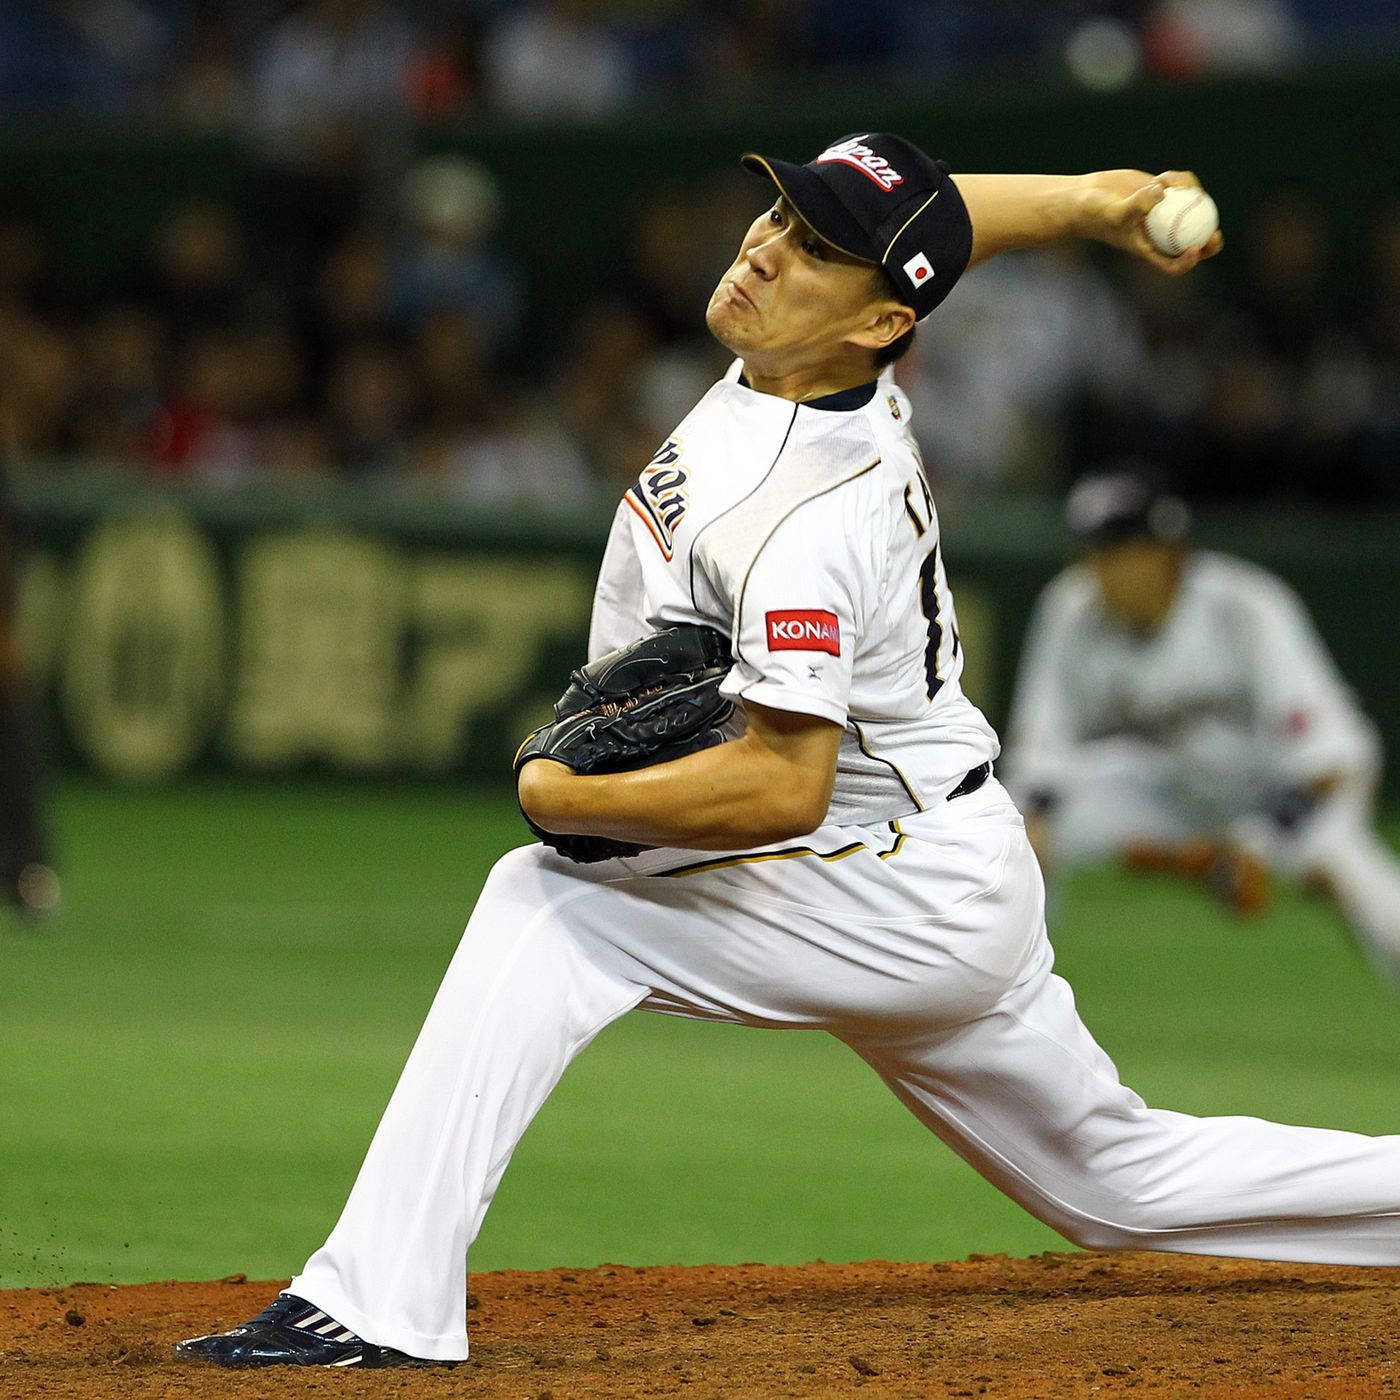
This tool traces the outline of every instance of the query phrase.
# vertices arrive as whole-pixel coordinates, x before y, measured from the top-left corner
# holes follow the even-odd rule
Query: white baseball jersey
[[[1020,791],[1055,794],[1070,782],[1082,745],[1105,738],[1130,737],[1145,741],[1177,763],[1180,780],[1203,790],[1242,780],[1275,787],[1304,783],[1329,774],[1361,772],[1371,765],[1375,741],[1297,597],[1275,576],[1249,562],[1201,550],[1191,555],[1165,625],[1150,637],[1135,634],[1106,616],[1095,580],[1086,566],[1071,567],[1049,585],[1038,602],[1030,624],[1009,727],[1006,768]]]
[[[962,654],[939,546],[938,522],[910,426],[909,401],[891,379],[802,405],[747,388],[738,361],[679,425],[619,504],[602,566],[593,612],[590,658],[635,640],[653,629],[688,622],[709,624],[729,636],[736,661],[723,689],[737,698],[830,720],[844,727],[829,824],[875,824],[925,809],[999,751],[994,731],[961,691]]]

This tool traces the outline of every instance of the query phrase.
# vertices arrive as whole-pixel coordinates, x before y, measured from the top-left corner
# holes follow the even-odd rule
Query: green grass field
[[[150,795],[68,785],[56,801],[68,896],[63,915],[41,933],[0,924],[0,1286],[293,1273],[329,1229],[490,861],[526,836],[507,797],[464,792],[210,783]],[[823,1035],[745,1031],[637,1014],[606,1032],[570,1072],[519,1150],[471,1260],[475,1268],[667,1262],[958,1257],[972,1251],[1033,1252],[1062,1242],[998,1195],[914,1122],[852,1054]],[[1080,877],[1055,910],[1055,943],[1086,1018],[1133,1085],[1154,1102],[1192,1112],[1250,1113],[1380,1133],[1400,1129],[1400,1010],[1353,952],[1324,907],[1290,896],[1266,920],[1243,926],[1222,916],[1193,890],[1107,872]]]

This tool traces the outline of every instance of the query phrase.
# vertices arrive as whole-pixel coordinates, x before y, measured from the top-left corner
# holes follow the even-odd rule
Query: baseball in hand
[[[1218,212],[1215,203],[1205,191],[1195,186],[1174,186],[1166,189],[1162,199],[1146,214],[1145,227],[1149,240],[1158,251],[1173,257],[1205,243],[1218,227]]]

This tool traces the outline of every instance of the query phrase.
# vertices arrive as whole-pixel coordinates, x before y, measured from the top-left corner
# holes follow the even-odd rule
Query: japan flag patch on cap
[[[904,263],[902,269],[907,278],[916,286],[921,285],[933,278],[935,273],[925,254],[921,252]]]

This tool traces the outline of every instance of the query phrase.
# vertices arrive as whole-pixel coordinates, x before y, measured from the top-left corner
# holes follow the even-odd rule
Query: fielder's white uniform
[[[1378,969],[1400,988],[1400,865],[1371,828],[1371,804],[1380,766],[1378,738],[1338,674],[1300,601],[1278,578],[1253,564],[1209,551],[1189,554],[1176,597],[1161,630],[1149,636],[1132,633],[1106,614],[1092,571],[1080,564],[1062,573],[1042,594],[1031,618],[1012,711],[1005,770],[1017,799],[1050,798],[1049,834],[1055,865],[1071,867],[1121,852],[1136,842],[1169,846],[1203,836],[1239,842],[1285,875],[1323,874]],[[1294,825],[1282,826],[1266,815],[1282,795],[1325,779],[1335,783],[1328,797]]]
[[[825,1028],[854,1047],[932,1131],[1026,1208],[1081,1244],[1374,1264],[1400,1264],[1400,1141],[1232,1118],[1198,1119],[1146,1108],[1078,1020],[1069,987],[1052,974],[1040,876],[1018,813],[995,779],[960,797],[946,796],[998,749],[994,734],[959,689],[960,650],[938,552],[938,531],[909,429],[909,403],[890,382],[802,407],[746,388],[733,370],[680,425],[619,509],[599,582],[592,649],[595,654],[660,624],[699,620],[729,632],[737,659],[728,689],[765,705],[821,716],[846,726],[828,822],[802,840],[735,854],[664,849],[581,867],[536,844],[510,853],[492,870],[335,1231],[289,1287],[364,1338],[426,1358],[466,1357],[464,1259],[518,1139],[573,1057],[605,1026],[634,1007],[769,1027]]]

